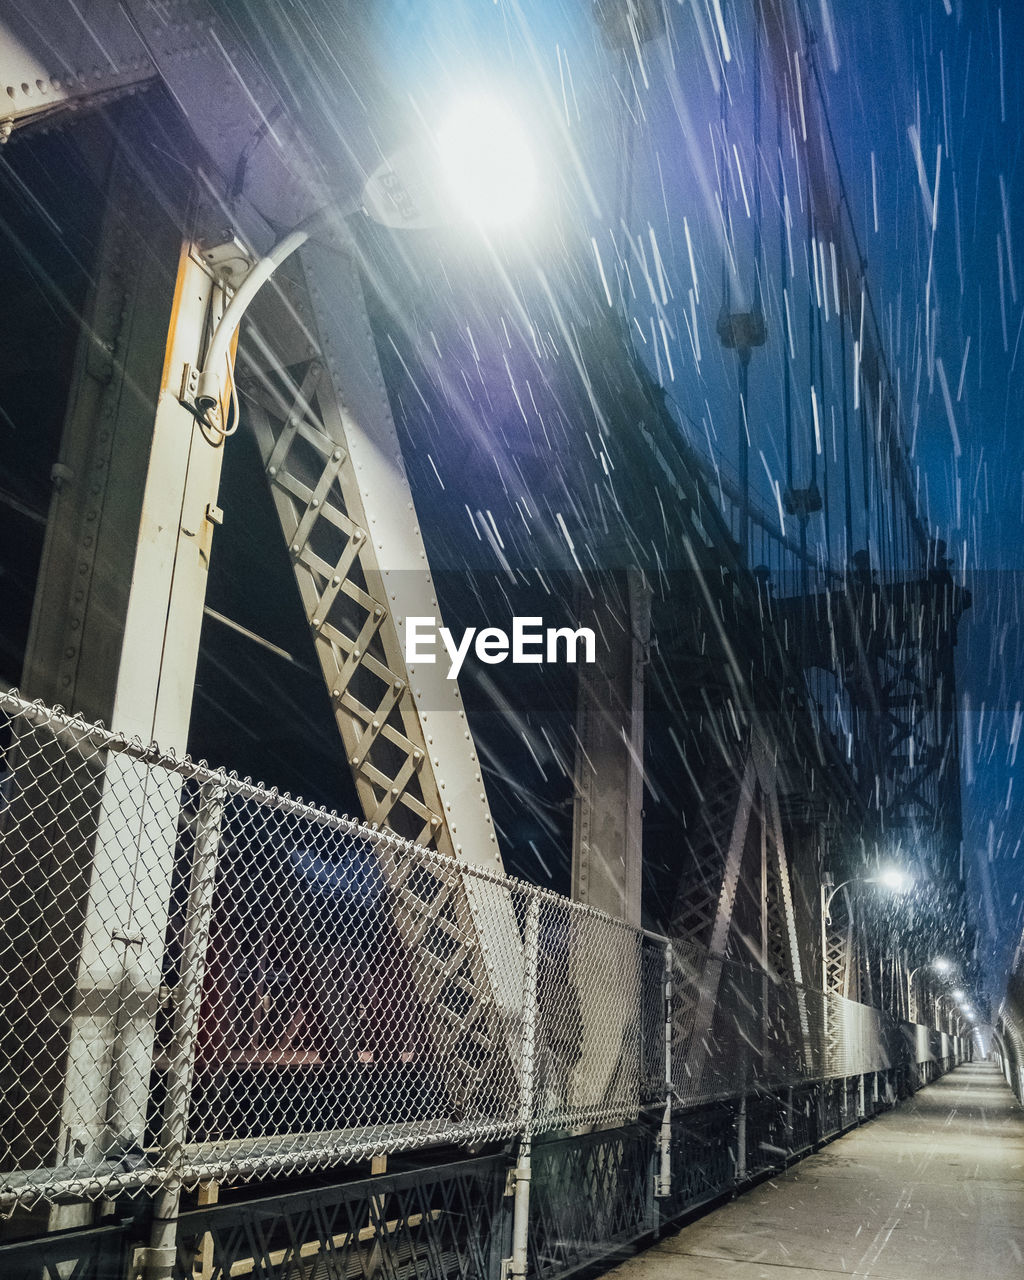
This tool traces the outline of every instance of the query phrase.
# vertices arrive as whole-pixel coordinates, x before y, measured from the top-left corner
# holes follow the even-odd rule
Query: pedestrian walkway
[[[844,1275],[875,1280],[995,1280],[1024,1277],[1024,1114],[993,1064],[987,1062],[963,1065],[888,1113],[851,1133],[611,1271],[608,1280],[802,1280]]]

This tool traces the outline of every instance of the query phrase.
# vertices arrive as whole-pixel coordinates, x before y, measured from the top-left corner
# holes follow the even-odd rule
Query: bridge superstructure
[[[2,1091],[19,1134],[4,1162],[7,1201],[54,1228],[94,1223],[98,1204],[155,1204],[144,1262],[157,1277],[198,1247],[206,1265],[232,1266],[257,1212],[229,1227],[211,1192],[426,1149],[436,1156],[379,1183],[338,1183],[323,1202],[342,1218],[293,1245],[369,1256],[417,1232],[455,1268],[555,1275],[843,1130],[970,1053],[964,1025],[928,962],[970,950],[960,871],[954,644],[968,598],[921,514],[905,451],[899,382],[887,363],[803,5],[763,0],[729,21],[623,0],[549,31],[542,13],[510,7],[505,38],[549,158],[547,225],[507,237],[445,222],[402,157],[422,136],[429,95],[406,107],[385,7],[307,10],[286,28],[280,7],[96,2],[82,10],[7,7],[2,51],[11,198],[31,296],[46,294],[54,388],[25,387],[54,419],[11,475],[47,476],[49,505],[6,506],[43,535],[23,556],[32,616],[12,628],[3,821],[9,949]],[[357,805],[367,827],[182,759],[204,753],[238,658],[223,637],[304,670],[306,704],[337,774],[314,798]],[[434,615],[456,631],[539,614],[600,638],[593,666],[487,667],[448,681],[442,665],[405,660],[404,619]],[[57,201],[63,164],[85,191],[73,253],[36,191]],[[227,351],[217,336],[232,298],[265,275]],[[909,906],[879,888],[894,863],[918,881]],[[230,588],[210,586],[233,522],[247,530],[230,559]],[[457,1236],[455,1219],[482,1212],[486,1239]],[[579,1205],[560,1202],[554,1186],[567,1177],[589,1188]],[[448,1162],[451,1147],[484,1149],[478,1167]],[[445,67],[445,25],[422,61]],[[248,736],[266,734],[272,716],[248,709]],[[280,612],[289,647],[265,639]]]

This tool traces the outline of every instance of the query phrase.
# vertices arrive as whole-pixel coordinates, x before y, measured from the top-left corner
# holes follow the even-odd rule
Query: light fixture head
[[[952,962],[948,958],[941,957],[936,959],[932,962],[932,966],[939,974],[947,974],[951,972],[953,968]]]
[[[962,989],[958,988],[952,991],[951,994],[952,998],[959,1003],[965,999],[965,993]]]
[[[436,133],[435,140],[447,194],[453,206],[471,221],[485,228],[508,226],[521,220],[535,203],[538,195],[539,177],[534,152],[523,124],[512,110],[499,100],[482,93],[462,97],[451,105]]]
[[[880,870],[875,880],[889,890],[895,893],[906,893],[913,887],[913,880],[905,871],[896,867],[887,867]]]

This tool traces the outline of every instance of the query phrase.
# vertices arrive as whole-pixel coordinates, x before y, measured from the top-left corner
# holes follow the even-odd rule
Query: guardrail
[[[169,755],[13,694],[0,694],[0,847],[4,866],[0,882],[0,1107],[0,1201],[6,1208],[69,1196],[97,1200],[127,1192],[301,1173],[415,1148],[520,1141],[520,1185],[528,1189],[531,1145],[540,1135],[628,1127],[642,1117],[657,1137],[657,1195],[668,1204],[679,1177],[679,1126],[727,1101],[735,1140],[731,1177],[751,1166],[761,1142],[793,1150],[837,1131],[825,1115],[836,1092],[840,1127],[890,1097],[963,1055],[960,1043],[925,1028],[902,1028],[884,1013],[636,929],[548,891],[464,864],[220,770]],[[757,1098],[782,1099],[790,1119],[759,1117]]]
[[[663,1094],[662,945],[610,918],[522,882],[485,872],[244,780],[124,739],[48,708],[2,694],[5,776],[0,824],[3,858],[0,915],[10,923],[0,944],[0,1098],[8,1115],[0,1158],[0,1193],[6,1203],[68,1194],[94,1198],[169,1182],[303,1170],[427,1145],[477,1143],[555,1127],[624,1121]]]

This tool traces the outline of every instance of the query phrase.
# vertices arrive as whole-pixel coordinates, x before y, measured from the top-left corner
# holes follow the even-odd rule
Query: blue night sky
[[[1014,6],[958,0],[877,0],[872,4],[805,0],[842,172],[891,366],[896,373],[911,465],[932,534],[946,538],[955,568],[974,592],[974,607],[962,626],[959,654],[966,864],[982,959],[994,996],[1022,923],[1020,791],[1016,762],[1024,681],[1019,655],[1024,564],[1024,445],[1019,428],[1024,322],[1024,226],[1020,225],[1022,100],[1016,53],[1024,44],[1024,15]],[[381,11],[378,33],[382,55],[419,109],[429,113],[429,95],[462,83],[484,64],[512,84],[536,77],[536,101],[563,121],[575,197],[614,292],[649,235],[676,303],[686,298],[690,281],[702,297],[672,311],[628,302],[643,357],[680,407],[680,429],[728,465],[728,440],[710,439],[721,420],[699,408],[727,396],[733,369],[715,348],[713,325],[719,302],[715,150],[706,144],[720,108],[719,83],[735,87],[727,129],[737,144],[737,169],[757,170],[740,99],[751,83],[751,25],[745,3],[722,4],[724,28],[733,45],[725,67],[712,4],[671,5],[674,42],[652,41],[642,58],[644,85],[622,76],[575,5],[525,0],[519,4],[391,5]],[[764,509],[775,505],[771,483],[784,470],[778,420],[778,370],[769,357],[761,375],[752,365],[753,401],[764,406],[753,481]],[[792,191],[798,178],[779,169],[771,111],[761,134],[767,256],[772,252],[775,170]],[[819,531],[832,563],[842,563],[859,542],[875,546],[869,522],[847,547],[835,529]],[[744,282],[744,218],[736,217],[737,291]],[[771,294],[773,259],[766,257],[768,324],[781,301]],[[805,375],[797,333],[793,369],[797,384]],[[643,107],[642,121],[619,109],[627,99]],[[658,324],[665,320],[670,335],[659,348]],[[683,215],[693,252],[678,232]]]
[[[962,626],[959,658],[966,863],[983,958],[997,983],[1021,931],[1024,882],[1020,857],[1022,814],[1017,756],[1024,683],[1021,618],[1024,559],[1024,442],[1021,437],[1023,299],[1020,149],[1023,107],[1018,58],[1024,37],[1024,16],[1016,5],[899,2],[871,6],[871,22],[857,22],[845,5],[842,19],[858,32],[841,43],[841,69],[832,76],[834,119],[842,131],[848,179],[862,193],[870,274],[884,303],[903,307],[905,345],[928,300],[936,315],[935,350],[944,360],[958,440],[955,444],[940,385],[929,392],[927,369],[922,376],[920,422],[912,454],[927,480],[930,520],[943,529],[974,593],[974,607]],[[934,245],[915,152],[917,144],[933,194],[940,146],[939,196],[934,212]],[[870,151],[876,150],[879,232],[871,226]],[[904,378],[914,371],[901,352]]]

